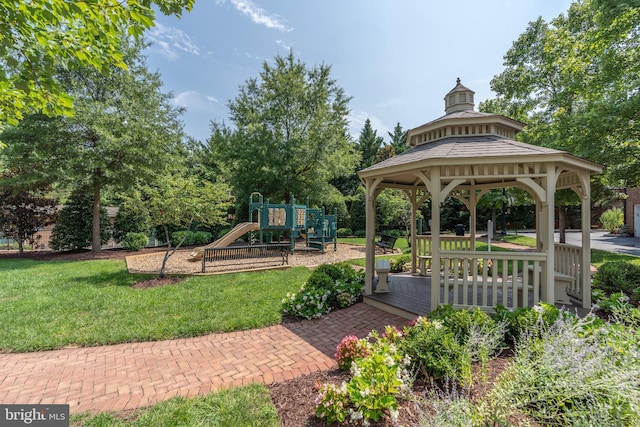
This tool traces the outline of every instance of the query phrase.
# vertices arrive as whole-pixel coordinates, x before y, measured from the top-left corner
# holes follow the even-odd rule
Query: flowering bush
[[[306,290],[304,284],[298,293],[287,293],[286,297],[282,300],[283,312],[290,315],[309,319],[318,318],[331,311],[331,306],[329,305],[330,291],[320,289]]]
[[[346,383],[343,382],[340,388],[333,384],[317,385],[318,391],[318,396],[316,397],[315,404],[316,406],[315,411],[317,418],[325,419],[328,424],[344,422],[346,418],[348,407],[348,397]]]
[[[349,336],[345,336],[338,345],[335,355],[338,364],[338,368],[344,370],[349,370],[353,361],[357,359],[366,357],[369,353],[369,342],[365,339],[359,339],[355,336],[351,335]]]
[[[282,307],[283,313],[293,316],[307,319],[318,318],[334,309],[346,308],[358,302],[361,296],[364,282],[364,274],[357,272],[346,263],[320,265],[311,275],[307,281],[297,293],[289,293],[282,301]]]
[[[336,357],[340,364],[349,360],[352,377],[347,383],[338,388],[330,384],[319,387],[319,394],[316,400],[316,416],[323,419],[328,423],[345,421],[348,414],[351,421],[363,420],[364,425],[369,425],[369,421],[378,421],[388,413],[393,420],[397,420],[398,413],[396,395],[406,387],[409,378],[406,367],[409,363],[409,359],[402,356],[387,336],[380,337],[374,330],[368,338],[374,342],[370,344],[368,339],[358,339],[354,336],[346,336],[339,345]],[[388,331],[394,330],[387,327]]]
[[[347,384],[347,390],[351,404],[353,408],[350,414],[352,420],[363,419],[366,425],[370,420],[379,421],[387,411],[393,421],[397,421],[398,414],[397,410],[398,406],[396,396],[407,383],[408,374],[405,368],[409,363],[409,358],[403,358],[394,345],[384,338],[373,344],[371,354],[365,358],[354,361],[351,367],[352,378]]]

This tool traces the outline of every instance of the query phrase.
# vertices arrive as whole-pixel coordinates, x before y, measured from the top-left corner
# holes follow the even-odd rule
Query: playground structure
[[[333,243],[334,252],[337,247],[337,208],[333,215],[326,215],[323,209],[310,208],[308,198],[306,205],[297,205],[292,194],[290,204],[270,204],[268,199],[264,200],[262,194],[255,192],[250,195],[249,206],[249,217],[253,224],[254,217],[259,224],[258,239],[259,244],[269,243],[275,236],[288,231],[292,253],[294,252],[296,239],[303,237],[307,247],[318,249],[323,253],[327,244]]]
[[[193,260],[201,260],[205,249],[227,247],[243,235],[250,233],[249,245],[263,245],[271,243],[275,238],[280,242],[282,234],[289,234],[290,252],[294,252],[296,239],[304,238],[306,247],[320,250],[323,254],[326,246],[332,243],[334,252],[337,248],[337,208],[333,215],[326,215],[323,209],[310,208],[308,198],[306,205],[297,205],[292,194],[290,204],[269,204],[269,198],[265,200],[259,192],[253,192],[249,200],[249,214],[250,222],[239,223],[230,231],[219,239],[204,247],[196,248],[191,254]]]

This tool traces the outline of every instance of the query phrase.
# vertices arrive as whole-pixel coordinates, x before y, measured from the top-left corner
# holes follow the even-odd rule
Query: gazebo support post
[[[583,308],[591,309],[591,278],[590,263],[591,259],[590,252],[590,230],[591,226],[590,207],[590,181],[588,177],[582,179],[583,183],[581,212],[582,244],[581,275],[582,302]]]
[[[441,247],[440,240],[440,228],[441,189],[440,168],[434,166],[431,176],[431,186],[432,184],[431,199],[432,220],[431,235],[432,239],[431,246],[432,265],[431,284],[431,311],[436,310],[440,302],[440,251]]]
[[[411,273],[414,274],[417,272],[417,251],[416,246],[417,224],[417,211],[419,207],[418,196],[417,197],[418,189],[405,193],[409,199],[411,204],[411,219],[410,242],[409,242],[411,249],[411,266],[412,264]]]
[[[379,192],[378,186],[383,178],[377,178],[373,180],[369,179],[365,181],[365,189],[366,193],[365,198],[366,233],[365,252],[365,278],[364,295],[371,295],[373,292],[373,280],[375,265],[375,217],[377,196]]]
[[[477,203],[477,194],[475,186],[471,186],[469,197],[469,204],[468,208],[470,212],[470,250],[475,252],[476,248],[476,238],[477,220],[476,215],[477,211],[476,207]]]
[[[543,180],[543,185],[545,192],[546,203],[543,201],[543,212],[542,216],[543,226],[542,230],[543,238],[542,247],[547,256],[547,260],[542,270],[542,276],[541,280],[542,290],[542,300],[554,305],[555,299],[554,285],[555,277],[555,245],[554,241],[555,221],[555,203],[556,167],[548,166],[547,175]]]

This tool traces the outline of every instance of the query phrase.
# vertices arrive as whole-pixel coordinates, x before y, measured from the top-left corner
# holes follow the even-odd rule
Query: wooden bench
[[[289,244],[263,244],[265,245],[232,246],[217,248],[205,248],[202,257],[202,273],[206,272],[207,262],[214,266],[245,264],[250,267],[255,263],[241,262],[245,260],[257,260],[258,263],[273,262],[274,258],[282,265],[288,264],[288,255],[291,248]]]
[[[394,246],[397,239],[398,238],[393,236],[387,235],[382,235],[380,240],[376,242],[375,241],[376,247],[377,246],[383,249],[385,254],[387,249],[392,250]]]

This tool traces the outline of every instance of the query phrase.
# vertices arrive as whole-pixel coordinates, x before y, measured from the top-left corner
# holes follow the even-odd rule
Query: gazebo
[[[601,172],[601,166],[563,151],[526,144],[513,139],[525,125],[502,115],[474,112],[474,92],[461,84],[459,78],[456,85],[445,97],[445,115],[408,131],[407,140],[412,149],[359,171],[359,176],[366,188],[366,255],[365,296],[374,293],[375,276],[376,198],[383,189],[400,189],[411,202],[411,232],[410,239],[413,275],[421,275],[431,283],[430,298],[425,302],[433,311],[439,304],[452,304],[456,307],[478,307],[491,311],[498,303],[508,308],[532,306],[540,301],[574,303],[590,308],[590,175]],[[477,234],[476,207],[481,197],[490,189],[517,187],[529,193],[535,201],[537,248],[531,251],[516,252],[476,251]],[[581,199],[582,248],[554,242],[555,210],[555,192],[561,189],[572,189]],[[456,197],[470,210],[469,232],[462,236],[441,233],[440,208],[446,197]],[[417,235],[416,212],[427,199],[431,199],[431,234]]]

